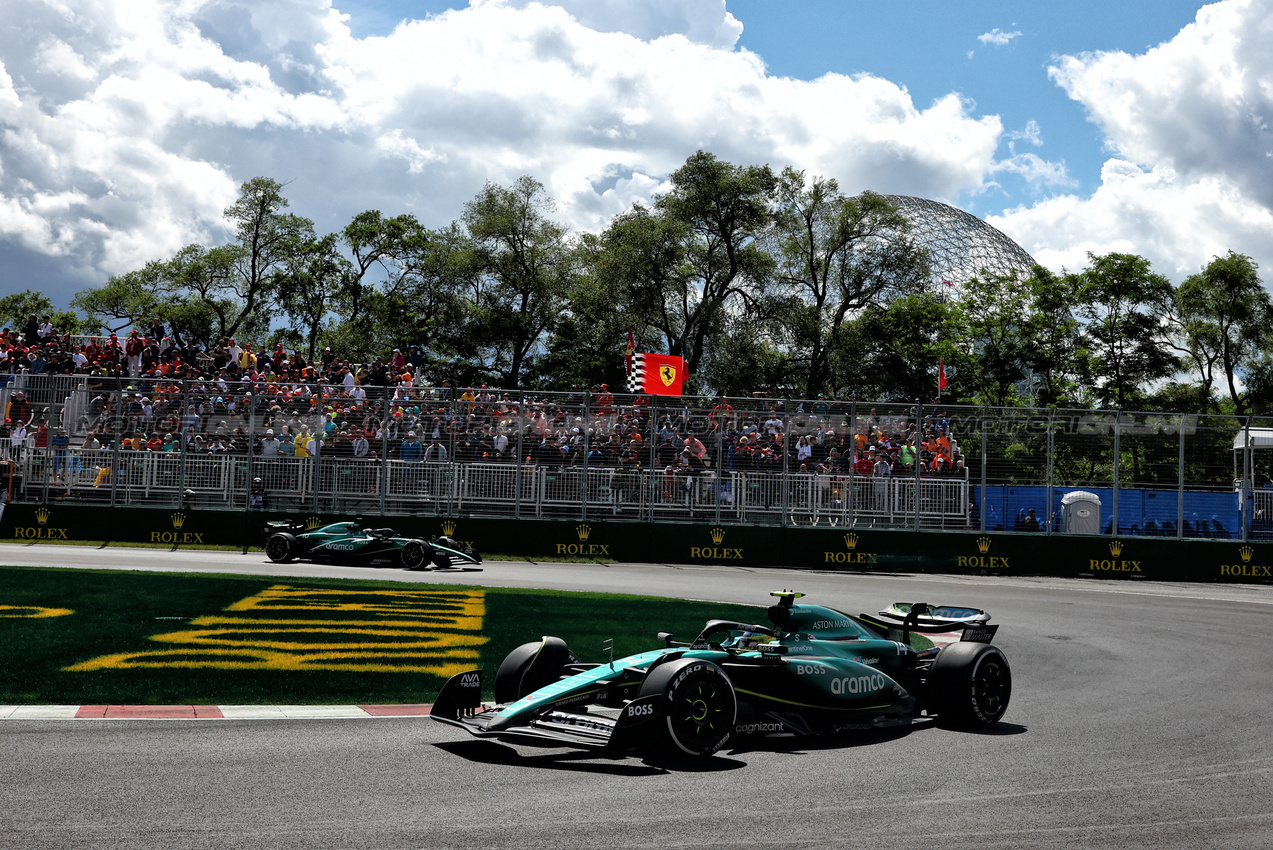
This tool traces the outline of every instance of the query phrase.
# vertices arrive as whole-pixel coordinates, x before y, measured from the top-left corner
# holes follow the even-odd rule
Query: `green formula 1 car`
[[[312,530],[291,519],[268,522],[264,530],[266,536],[265,551],[271,561],[278,563],[300,559],[314,562],[360,566],[397,566],[412,570],[455,571],[480,571],[481,556],[475,549],[446,536],[430,539],[401,537],[389,528],[367,528],[360,522],[339,522]]]
[[[1005,713],[1011,693],[1011,672],[1005,655],[990,643],[998,628],[984,611],[963,607],[897,604],[877,615],[852,616],[824,607],[794,602],[801,594],[783,591],[768,612],[770,626],[711,619],[693,642],[678,642],[668,633],[658,634],[666,647],[603,663],[581,663],[560,638],[550,637],[518,647],[501,663],[494,685],[495,706],[482,707],[483,685],[480,669],[458,674],[445,683],[432,709],[432,719],[460,727],[474,735],[523,743],[617,750],[643,749],[673,757],[711,755],[735,737],[788,737],[934,722],[953,727],[989,727]],[[930,635],[923,650],[912,648],[912,634]]]

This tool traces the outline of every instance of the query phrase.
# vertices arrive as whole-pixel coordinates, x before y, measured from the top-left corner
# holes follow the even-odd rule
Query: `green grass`
[[[756,621],[765,618],[762,608],[617,595],[473,588],[451,585],[406,585],[396,582],[0,567],[0,606],[32,606],[73,610],[71,615],[40,618],[0,616],[0,704],[315,704],[432,702],[446,675],[417,669],[444,664],[483,668],[490,683],[501,659],[515,646],[549,633],[563,638],[585,660],[603,661],[602,640],[614,637],[616,657],[657,647],[656,631],[671,631],[682,637],[692,637],[711,616]],[[315,644],[324,669],[221,669],[202,665],[212,662],[243,663],[247,649],[235,644],[224,650],[204,639],[256,642],[262,640]],[[269,606],[300,594],[307,605],[324,606],[340,603],[375,604],[393,611],[336,611],[323,607],[226,611],[228,607],[277,586],[295,589],[262,597]],[[99,659],[135,652],[147,663],[190,662],[194,667],[67,670]],[[463,600],[481,606],[480,638],[465,621],[445,621]],[[409,645],[423,640],[451,640],[479,658],[445,658],[454,648],[412,650]],[[294,663],[309,650],[278,650],[273,653]],[[415,670],[365,670],[372,661],[388,666],[416,666]],[[343,646],[361,640],[382,644],[376,651]],[[200,625],[190,622],[208,616],[233,622]],[[158,635],[186,634],[177,643],[154,640]],[[425,612],[422,592],[437,591]],[[363,669],[326,669],[339,663]]]

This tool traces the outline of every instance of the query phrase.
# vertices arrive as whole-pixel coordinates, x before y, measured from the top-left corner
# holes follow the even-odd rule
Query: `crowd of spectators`
[[[411,347],[361,365],[342,360],[327,351],[312,361],[281,346],[241,345],[232,337],[209,349],[174,342],[157,320],[148,328],[78,340],[61,334],[33,315],[23,330],[0,332],[0,373],[86,376],[87,405],[81,410],[33,404],[21,390],[9,393],[1,440],[16,461],[27,448],[72,449],[255,455],[263,460],[320,455],[351,460],[384,458],[423,463],[520,462],[540,466],[586,466],[614,470],[616,488],[624,488],[623,475],[651,469],[691,481],[710,470],[817,475],[825,482],[854,477],[924,476],[967,477],[966,461],[940,412],[921,416],[916,409],[883,415],[837,399],[715,399],[708,408],[684,409],[682,400],[614,395],[607,385],[536,397],[484,386],[452,388],[446,380],[426,386],[419,349]]]
[[[209,348],[172,338],[156,318],[147,329],[135,328],[122,335],[115,333],[80,337],[59,333],[47,315],[41,321],[33,314],[21,330],[6,327],[0,330],[0,374],[85,375],[102,378],[137,378],[254,380],[376,384],[381,386],[398,382],[402,374],[418,371],[423,356],[414,346],[405,354],[396,348],[390,357],[357,366],[333,356],[329,347],[311,363],[299,351],[286,352],[281,342],[273,346],[244,344],[231,337]]]

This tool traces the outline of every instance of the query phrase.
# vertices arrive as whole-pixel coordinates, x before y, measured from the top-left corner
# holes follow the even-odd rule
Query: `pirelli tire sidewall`
[[[737,699],[732,683],[723,669],[706,659],[684,658],[656,666],[642,683],[637,698],[658,694],[662,697],[658,709],[661,716],[655,740],[651,742],[656,752],[666,756],[679,757],[706,757],[718,751],[728,742],[736,721]]]
[[[989,644],[962,641],[946,646],[938,655],[929,674],[928,685],[928,704],[937,714],[941,725],[959,728],[983,728],[995,725],[1007,710],[1012,688],[1011,670],[1006,657],[999,648]]]

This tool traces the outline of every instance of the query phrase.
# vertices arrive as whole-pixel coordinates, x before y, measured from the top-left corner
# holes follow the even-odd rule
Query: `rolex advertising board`
[[[717,523],[656,523],[602,519],[514,519],[505,517],[371,516],[358,516],[367,526],[392,528],[403,537],[450,536],[490,557],[505,556],[513,559],[665,563],[792,568],[850,572],[907,572],[985,575],[1039,575],[1099,579],[1273,583],[1273,541],[1174,540],[1161,537],[921,531],[871,528],[764,526]],[[266,520],[291,518],[311,529],[356,517],[312,512],[219,511],[184,507],[127,507],[10,503],[0,515],[0,538],[11,543],[29,544],[83,541],[151,544],[177,549],[210,546],[262,547]]]

